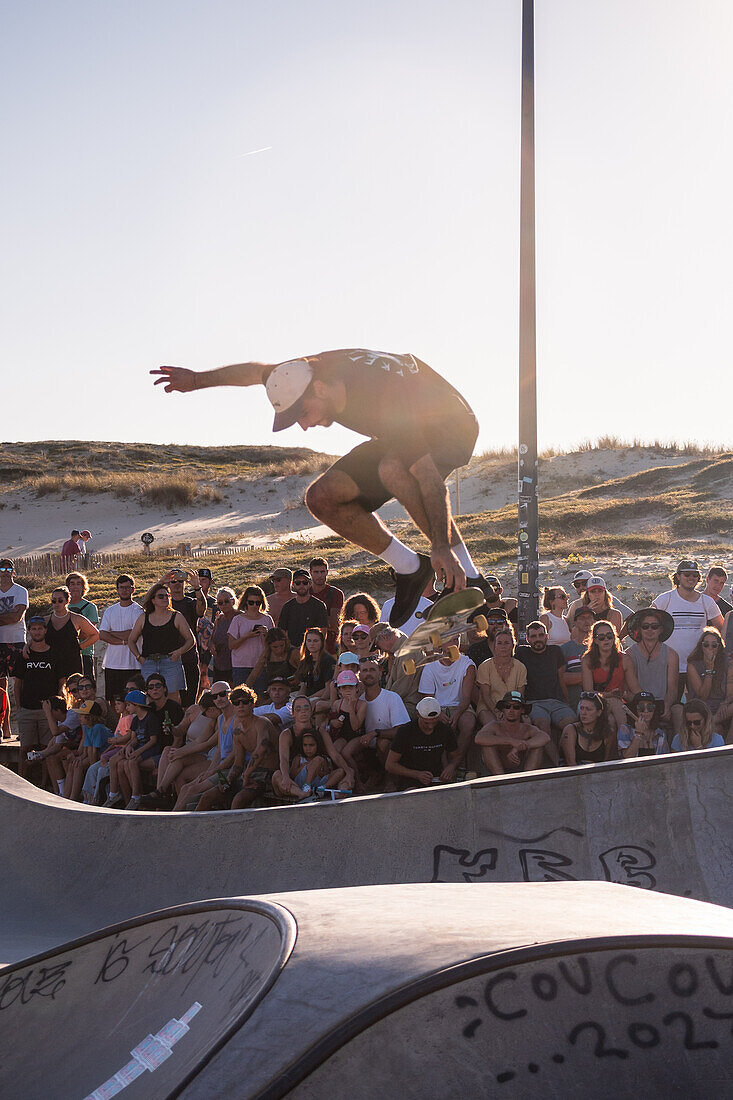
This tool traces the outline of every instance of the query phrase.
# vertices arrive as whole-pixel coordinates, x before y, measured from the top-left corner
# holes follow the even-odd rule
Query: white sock
[[[62,779],[57,781],[58,794],[61,796],[64,796],[65,780]]]
[[[388,565],[392,566],[398,574],[410,574],[416,572],[419,566],[419,555],[393,536],[391,541],[386,549],[380,556]]]
[[[467,578],[474,578],[478,577],[478,569],[474,563],[466,546],[461,540],[457,545],[453,546],[452,548],[459,562],[465,571]]]

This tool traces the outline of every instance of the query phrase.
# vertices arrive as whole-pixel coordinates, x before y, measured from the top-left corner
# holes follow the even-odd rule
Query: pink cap
[[[338,674],[336,681],[337,687],[350,686],[355,686],[359,684],[359,679],[355,672],[348,669],[346,669]]]

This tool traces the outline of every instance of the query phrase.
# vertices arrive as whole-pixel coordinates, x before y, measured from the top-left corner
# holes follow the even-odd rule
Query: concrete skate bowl
[[[24,1100],[47,1100],[48,1096],[103,1099],[124,1090],[125,1098],[169,1096],[203,1065],[252,1012],[277,979],[296,940],[293,917],[280,907],[253,901],[229,900],[179,907],[107,929],[57,950],[0,970],[0,1025],[3,1037],[3,1056],[0,1062],[0,1096],[22,1096]]]
[[[359,1100],[382,1096],[461,1098],[487,1097],[519,1100],[578,1097],[611,1100],[644,1092],[653,1097],[725,1096],[733,1091],[733,941],[698,938],[641,937],[560,943],[491,955],[435,972],[373,1004],[351,1018],[257,1096],[259,1100],[345,1096]]]

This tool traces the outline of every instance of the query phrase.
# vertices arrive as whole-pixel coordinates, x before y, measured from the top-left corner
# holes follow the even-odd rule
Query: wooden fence
[[[47,553],[13,558],[16,575],[64,576],[73,571],[80,571],[88,574],[115,564],[124,567],[133,555],[133,551],[96,552],[78,557],[63,557],[59,554]],[[181,543],[174,547],[148,549],[145,553],[146,557],[158,559],[167,558],[191,559],[206,558],[213,556],[233,556],[243,552],[255,550],[272,551],[280,549],[280,544],[267,544],[258,546],[251,544],[228,544],[223,546],[193,547],[188,543]]]

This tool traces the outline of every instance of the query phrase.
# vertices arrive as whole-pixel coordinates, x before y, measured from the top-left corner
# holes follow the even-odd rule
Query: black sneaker
[[[420,561],[418,568],[414,573],[406,574],[395,573],[395,601],[391,611],[389,621],[391,626],[399,628],[414,614],[421,596],[428,582],[435,573],[429,556],[418,554]]]
[[[168,809],[170,805],[169,795],[156,789],[156,790],[147,794],[142,796],[140,802],[140,808],[154,810]]]
[[[466,582],[466,588],[477,588],[487,597],[493,592],[492,588],[481,574],[476,577],[467,577]],[[443,597],[452,594],[454,590],[454,584],[447,585],[439,592],[437,592],[432,602],[436,602]]]

